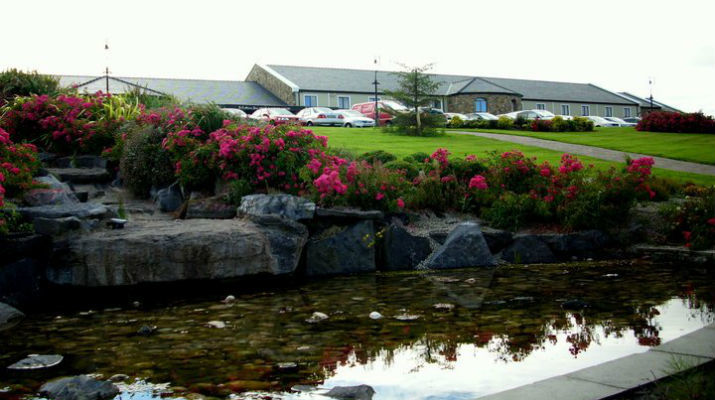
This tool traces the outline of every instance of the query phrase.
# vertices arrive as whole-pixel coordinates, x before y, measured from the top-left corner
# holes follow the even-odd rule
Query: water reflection
[[[379,274],[321,280],[269,291],[236,292],[236,288],[218,287],[207,299],[187,301],[160,301],[137,310],[125,303],[121,308],[92,312],[36,315],[24,321],[17,329],[0,334],[0,364],[8,365],[31,353],[61,353],[66,361],[55,370],[31,373],[0,372],[0,387],[10,386],[11,392],[0,394],[4,398],[34,389],[45,380],[60,375],[86,373],[123,374],[166,383],[209,395],[226,396],[247,391],[283,392],[298,384],[328,386],[369,383],[378,391],[376,398],[472,398],[644,350],[713,322],[714,274],[705,270],[619,263],[576,266],[511,267],[492,270],[449,271],[436,273]],[[327,320],[312,324],[305,321],[317,310],[330,316]],[[150,337],[136,334],[143,325],[158,327]],[[226,329],[207,328],[209,321],[225,321]],[[218,301],[233,293],[238,301],[227,305]],[[393,317],[406,314],[420,317],[412,321],[400,321]],[[273,394],[277,398],[308,398],[308,394],[299,395]],[[375,321],[367,316],[376,310],[386,317]],[[434,307],[441,303],[454,304],[454,308]]]

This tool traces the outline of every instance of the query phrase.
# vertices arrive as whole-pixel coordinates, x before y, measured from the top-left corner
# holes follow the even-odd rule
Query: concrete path
[[[625,152],[584,145],[566,143],[536,138],[503,134],[480,132],[453,132],[460,134],[476,136],[508,142],[539,147],[562,152],[587,156],[604,160],[620,162],[624,162],[626,155],[632,158],[649,157],[653,157],[655,161],[655,167],[660,168],[678,171],[695,173],[715,176],[715,165],[709,165],[670,159],[666,158],[634,153]],[[703,149],[703,151],[715,151],[715,149]]]
[[[598,365],[495,394],[482,397],[478,400],[598,400],[621,394],[650,383],[657,381],[674,373],[673,362],[677,361],[691,368],[715,360],[715,323],[706,327],[651,349],[643,353],[635,354]]]

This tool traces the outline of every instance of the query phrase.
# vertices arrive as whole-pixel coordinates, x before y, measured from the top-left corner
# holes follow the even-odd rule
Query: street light
[[[374,86],[374,90],[375,112],[375,119],[376,125],[374,126],[379,126],[379,115],[378,94],[378,87],[379,83],[377,80],[377,59],[374,60],[375,68],[375,76],[373,84]]]

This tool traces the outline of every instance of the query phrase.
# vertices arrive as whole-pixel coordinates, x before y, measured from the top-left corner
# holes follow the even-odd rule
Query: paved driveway
[[[655,167],[660,168],[678,171],[695,173],[715,176],[715,165],[711,165],[682,161],[636,153],[625,152],[584,145],[566,143],[548,140],[529,137],[502,134],[479,132],[454,132],[459,134],[470,135],[531,146],[539,147],[562,152],[587,156],[604,160],[620,162],[624,162],[626,155],[632,158],[649,157],[653,157],[655,161]],[[703,149],[703,151],[715,151],[715,149]]]

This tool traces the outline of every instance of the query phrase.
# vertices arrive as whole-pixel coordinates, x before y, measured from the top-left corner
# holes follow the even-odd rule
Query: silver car
[[[612,122],[602,117],[598,116],[584,116],[584,118],[586,118],[593,122],[594,126],[597,127],[618,127],[619,125],[618,123]]]
[[[633,127],[637,125],[636,123],[632,123],[616,117],[602,117],[605,119],[611,122],[617,123],[619,126],[624,127]]]
[[[343,119],[339,118],[339,114],[333,110],[325,107],[309,107],[302,110],[296,114],[301,122],[309,126],[315,125],[336,126],[342,126],[344,122]]]
[[[361,113],[355,110],[342,109],[334,111],[339,114],[339,120],[341,117],[343,122],[342,126],[350,128],[351,127],[374,127],[376,122],[372,119],[365,116]]]

